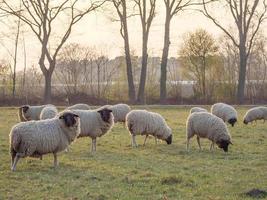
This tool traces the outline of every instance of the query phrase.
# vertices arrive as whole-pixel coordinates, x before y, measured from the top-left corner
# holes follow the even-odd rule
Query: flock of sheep
[[[145,135],[144,146],[149,135],[154,136],[157,143],[157,139],[165,140],[167,144],[172,144],[172,130],[167,124],[165,120],[160,114],[143,110],[132,110],[127,104],[107,105],[101,107],[93,110],[86,104],[77,104],[67,108],[63,111],[59,113],[55,105],[50,105],[34,106],[25,105],[19,108],[19,117],[21,122],[12,127],[10,134],[11,170],[15,171],[17,163],[20,159],[28,156],[42,159],[42,155],[50,153],[54,154],[54,166],[58,166],[57,153],[67,149],[70,144],[77,138],[82,137],[90,137],[92,140],[92,146],[91,151],[96,151],[96,138],[105,134],[112,129],[114,123],[119,122],[125,123],[132,137],[132,146],[137,147],[135,139],[136,135]],[[213,150],[215,143],[226,152],[228,151],[228,145],[232,144],[230,134],[225,123],[227,122],[233,126],[237,121],[237,113],[233,106],[222,103],[217,103],[212,106],[210,114],[206,109],[198,107],[192,108],[186,123],[187,147],[187,151],[189,148],[189,141],[195,134],[197,137],[197,142],[201,150],[200,138],[207,138],[212,141],[211,148]],[[267,120],[267,107],[255,107],[246,112],[243,123],[247,124],[260,119]]]

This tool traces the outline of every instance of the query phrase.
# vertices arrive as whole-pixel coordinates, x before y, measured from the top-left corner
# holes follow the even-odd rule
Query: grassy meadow
[[[203,150],[199,151],[195,136],[191,141],[190,153],[185,150],[185,124],[190,108],[178,106],[153,106],[145,108],[162,114],[173,131],[173,144],[168,145],[164,142],[155,143],[154,138],[150,137],[147,142],[146,147],[142,146],[144,140],[144,136],[136,136],[139,148],[131,149],[131,137],[122,124],[116,124],[110,133],[97,140],[97,153],[90,154],[91,139],[87,138],[78,139],[70,148],[69,152],[63,152],[58,155],[59,165],[57,169],[53,169],[53,155],[44,155],[43,160],[31,158],[21,159],[18,164],[16,172],[10,172],[9,139],[9,133],[12,126],[18,122],[17,108],[1,108],[0,123],[0,200],[5,199],[19,200],[26,199],[80,199],[95,199],[99,200],[114,199],[136,199],[140,200],[147,199],[151,200],[162,199],[209,199],[213,200],[250,199],[252,198],[244,194],[253,189],[259,189],[267,191],[267,124],[260,121],[255,125],[243,125],[242,117],[247,107],[238,107],[239,121],[235,127],[228,126],[232,136],[234,145],[230,146],[227,154],[217,148],[214,153],[209,151],[210,142],[205,139],[201,140]]]

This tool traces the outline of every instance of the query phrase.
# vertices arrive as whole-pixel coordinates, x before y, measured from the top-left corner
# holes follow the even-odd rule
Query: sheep
[[[192,107],[190,111],[190,115],[191,114],[195,112],[208,112],[205,108],[197,107]]]
[[[90,110],[91,109],[89,105],[81,103],[80,104],[76,104],[66,108],[66,110]]]
[[[172,143],[172,131],[170,127],[167,124],[164,118],[159,114],[154,112],[150,112],[145,110],[132,110],[127,114],[126,119],[126,125],[129,131],[132,136],[132,145],[133,147],[137,147],[135,136],[140,134],[141,135],[146,135],[144,142],[144,146],[145,145],[148,135],[152,135],[156,138],[163,140],[167,141],[167,145]]]
[[[23,113],[23,107],[19,107],[18,113],[19,121],[21,122],[23,122],[28,121],[24,118]]]
[[[225,122],[227,122],[232,125],[232,128],[234,125],[237,121],[237,112],[234,107],[231,106],[227,104],[223,103],[215,103],[211,108],[211,112],[214,116],[215,115],[220,118]]]
[[[126,116],[131,110],[130,106],[126,104],[115,104],[117,105],[108,106],[108,108],[112,110],[112,113],[114,117],[114,123],[121,122],[125,123],[126,117]]]
[[[79,116],[81,121],[81,132],[78,138],[83,137],[89,137],[92,139],[91,152],[95,152],[96,150],[96,137],[100,137],[108,132],[113,126],[114,122],[114,118],[111,110],[107,108],[104,108],[100,109],[87,111],[83,110],[73,110],[73,112]]]
[[[52,119],[53,118],[57,115],[58,111],[56,107],[53,105],[47,105],[47,106],[43,108],[40,114],[40,120],[48,119]]]
[[[265,120],[267,120],[267,107],[261,106],[259,107],[255,107],[248,110],[244,116],[243,121],[244,124],[249,124],[247,123],[252,122],[254,121],[263,119],[265,123]]]
[[[207,138],[212,141],[211,145],[210,150],[214,149],[214,143],[215,143],[226,152],[228,151],[228,144],[232,144],[231,139],[231,137],[226,125],[221,118],[206,112],[196,112],[191,114],[190,114],[188,118],[186,123],[187,145],[187,150],[189,150],[189,140],[195,135],[197,135],[197,142],[200,149],[201,149],[200,140],[200,138]]]
[[[67,148],[76,138],[80,132],[80,121],[79,116],[69,111],[65,111],[58,114],[55,118],[51,119],[36,121],[21,122],[16,125],[11,129],[10,135],[10,143],[11,165],[11,170],[14,171],[16,170],[16,165],[20,158],[29,157],[41,158],[43,154],[53,153],[54,157],[54,167],[58,167],[57,153]]]
[[[35,106],[25,105],[19,108],[19,112],[21,112],[21,115],[19,114],[23,119],[23,121],[38,120],[40,120],[40,116],[42,110],[44,110],[42,109],[48,105]]]

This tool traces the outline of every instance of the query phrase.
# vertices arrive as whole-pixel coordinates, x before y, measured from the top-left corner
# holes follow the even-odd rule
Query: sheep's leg
[[[148,134],[147,136],[146,134],[143,146],[145,146],[147,138],[148,138]]]
[[[92,153],[96,151],[96,138],[92,138],[91,153],[92,151]]]
[[[188,136],[187,141],[186,148],[188,152],[189,150],[189,142],[190,138]]]
[[[54,157],[54,167],[56,168],[58,165],[57,154],[55,153],[53,153]]]
[[[200,142],[200,138],[201,137],[197,136],[197,142],[200,150],[202,150]]]
[[[157,137],[155,137],[155,143],[157,146]]]
[[[137,146],[135,138],[135,135],[132,135],[132,145],[133,149],[134,147],[138,147]]]
[[[214,150],[214,142],[212,142],[210,147],[210,151]]]
[[[16,170],[16,166],[20,158],[24,156],[24,154],[22,153],[16,153],[16,155],[14,159],[13,164],[11,168],[12,171],[15,171]]]
[[[12,148],[10,154],[11,152],[11,168],[13,165],[14,161],[16,154],[16,153]]]

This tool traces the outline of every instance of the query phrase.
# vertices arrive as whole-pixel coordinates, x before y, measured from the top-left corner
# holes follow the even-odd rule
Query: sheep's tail
[[[133,134],[133,124],[130,123],[130,121],[129,119],[128,121],[126,117],[126,121],[125,123],[126,127],[131,134]]]
[[[16,134],[13,132],[10,136],[10,152],[11,154],[15,152],[18,152],[20,145],[21,141],[21,137],[20,134]]]
[[[20,122],[21,121],[22,122],[26,121],[22,113],[23,111],[22,112],[22,107],[20,107],[19,110],[18,114]]]

